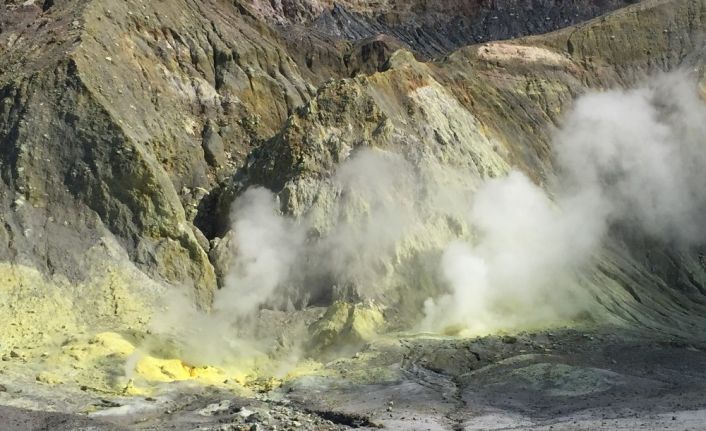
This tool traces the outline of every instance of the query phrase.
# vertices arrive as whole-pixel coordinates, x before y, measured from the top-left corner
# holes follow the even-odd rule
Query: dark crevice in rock
[[[353,428],[379,428],[378,424],[373,422],[370,417],[358,414],[346,413],[341,411],[323,410],[316,410],[308,409],[307,412],[314,415],[318,416],[323,419],[333,422],[335,424],[342,425]]]
[[[223,189],[221,185],[211,190],[209,194],[203,197],[198,204],[197,213],[193,223],[205,236],[209,240],[222,237],[229,230],[228,211],[223,211],[222,205],[223,197]]]

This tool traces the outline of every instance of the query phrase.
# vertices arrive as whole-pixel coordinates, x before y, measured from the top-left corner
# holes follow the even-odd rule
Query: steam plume
[[[659,77],[643,87],[627,91],[619,90],[590,94],[580,98],[556,137],[555,146],[558,175],[549,190],[555,197],[553,204],[547,194],[516,171],[505,178],[490,181],[480,188],[471,205],[471,220],[480,235],[476,243],[453,243],[443,254],[441,273],[451,292],[437,300],[431,299],[426,302],[424,327],[438,330],[456,324],[477,332],[539,324],[570,318],[591,305],[590,300],[577,286],[576,272],[590,270],[591,256],[599,250],[608,227],[616,223],[630,225],[667,244],[690,245],[704,243],[706,232],[701,221],[706,207],[706,190],[703,185],[706,162],[706,108],[693,81],[681,73]]]
[[[592,270],[593,258],[601,249],[606,233],[615,223],[628,224],[661,241],[689,246],[706,242],[706,231],[700,223],[706,207],[706,188],[702,187],[706,163],[706,108],[691,80],[679,73],[660,77],[640,88],[589,94],[578,100],[554,139],[556,172],[545,191],[518,170],[480,184],[470,176],[439,190],[440,178],[457,178],[459,173],[434,162],[431,174],[400,156],[377,150],[360,150],[340,166],[335,175],[319,187],[314,207],[297,219],[281,214],[276,196],[260,187],[247,190],[235,203],[232,216],[235,242],[233,264],[223,289],[217,294],[213,313],[197,323],[216,331],[227,332],[263,306],[302,307],[315,297],[356,299],[383,298],[390,287],[379,281],[399,271],[403,257],[424,253],[438,268],[432,290],[413,275],[400,282],[427,300],[416,310],[404,310],[418,315],[422,329],[435,331],[464,330],[474,334],[565,322],[597,305],[579,284],[579,274]],[[476,188],[469,202],[468,188]]]

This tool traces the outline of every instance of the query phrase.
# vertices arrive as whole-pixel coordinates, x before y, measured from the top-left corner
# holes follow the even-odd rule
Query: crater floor
[[[664,335],[616,328],[558,329],[553,331],[463,340],[420,335],[381,338],[351,357],[337,360],[245,395],[187,381],[161,385],[149,396],[122,396],[42,382],[14,379],[5,371],[0,403],[17,406],[0,408],[0,418],[6,430],[141,429],[205,430],[330,429],[450,430],[563,429],[567,430],[664,429],[703,429],[706,410],[706,345]],[[52,410],[77,412],[73,414],[56,413]]]

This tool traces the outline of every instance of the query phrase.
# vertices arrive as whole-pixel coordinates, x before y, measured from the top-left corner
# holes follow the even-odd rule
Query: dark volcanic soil
[[[5,430],[135,429],[214,430],[350,429],[431,430],[532,429],[581,430],[647,429],[703,429],[706,416],[706,345],[694,344],[672,337],[608,328],[604,330],[583,331],[571,329],[511,336],[463,340],[419,337],[376,341],[354,357],[335,361],[327,365],[324,371],[290,380],[281,387],[252,399],[239,398],[222,391],[175,385],[166,388],[160,397],[103,400],[96,403],[98,410],[88,415],[69,415],[5,408],[0,411]]]
[[[682,68],[696,69],[704,90],[706,0],[652,0],[560,32],[516,41],[455,49],[472,43],[539,33],[564,27],[629,4],[630,0],[563,1],[373,0],[368,3],[409,7],[364,10],[338,5],[316,18],[273,24],[245,7],[256,1],[15,1],[0,2],[0,312],[0,430],[339,430],[350,429],[429,430],[534,429],[539,430],[706,429],[706,342],[696,328],[690,340],[663,333],[613,327],[568,329],[471,339],[401,334],[381,337],[356,353],[305,373],[263,383],[257,395],[244,395],[186,382],[165,384],[155,394],[123,396],[105,389],[112,379],[89,387],[79,378],[81,351],[73,335],[92,340],[96,332],[146,333],[152,298],[176,284],[195,288],[194,296],[207,305],[228,272],[230,209],[237,192],[246,186],[275,184],[291,205],[289,216],[311,209],[291,196],[316,197],[349,148],[368,147],[418,154],[426,164],[457,162],[476,168],[480,181],[497,161],[525,170],[540,183],[550,177],[549,135],[576,96],[592,90],[636,85],[645,75]],[[706,276],[703,253],[682,252],[639,241],[627,245],[617,238],[597,277],[619,321],[673,328],[703,323]],[[133,353],[105,350],[98,365],[110,366],[111,378],[126,377],[126,358]],[[57,346],[62,362],[50,362],[44,345]],[[391,292],[390,298],[407,297],[412,289]],[[50,375],[60,365],[69,372],[55,378]]]

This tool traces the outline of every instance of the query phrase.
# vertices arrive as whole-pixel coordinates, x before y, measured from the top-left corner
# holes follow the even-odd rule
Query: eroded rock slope
[[[356,203],[343,200],[331,179],[341,163],[359,148],[371,147],[402,156],[418,174],[443,187],[448,171],[463,172],[469,191],[480,181],[518,168],[540,185],[554,177],[549,141],[553,130],[577,96],[589,90],[631,85],[656,72],[687,68],[703,78],[703,34],[706,6],[701,0],[645,1],[579,25],[545,35],[467,46],[471,43],[552,30],[621,6],[625,2],[537,2],[521,11],[515,2],[364,3],[250,2],[170,0],[164,2],[73,0],[65,2],[7,2],[0,8],[0,175],[0,258],[10,287],[21,293],[27,284],[61,292],[61,285],[84,286],[72,298],[89,298],[80,315],[91,316],[94,299],[120,322],[124,305],[148,302],[165,286],[186,285],[205,308],[229,269],[230,205],[250,185],[264,185],[279,195],[283,212],[298,218],[314,214],[316,235],[324,235],[341,213],[356,215]],[[592,293],[622,320],[683,326],[700,315],[704,275],[698,251],[679,252],[632,238],[618,240],[601,257],[605,271],[591,285],[601,287]],[[437,252],[450,239],[464,234],[463,229],[426,208],[426,233],[404,239],[390,256],[382,255],[370,280],[343,274],[340,284],[323,275],[313,280],[320,306],[338,299],[374,299],[399,312],[401,321],[409,324],[425,299],[438,291],[419,256]]]

